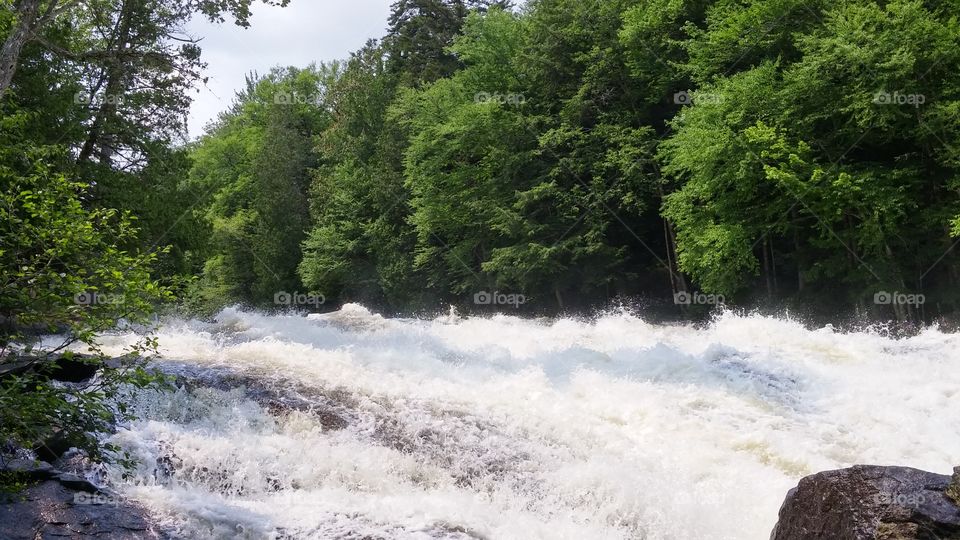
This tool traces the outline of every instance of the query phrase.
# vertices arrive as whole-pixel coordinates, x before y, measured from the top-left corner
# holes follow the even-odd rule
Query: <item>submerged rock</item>
[[[858,465],[850,468],[819,473],[803,478],[796,487],[789,492],[779,512],[779,520],[770,536],[771,540],[840,539],[849,540],[960,540],[960,506],[947,494],[951,487],[951,477],[905,467],[891,467]]]

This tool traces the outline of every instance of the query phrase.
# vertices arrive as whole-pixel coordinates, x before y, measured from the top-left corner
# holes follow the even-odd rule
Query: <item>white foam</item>
[[[351,424],[341,431],[324,428],[319,416],[301,412],[274,418],[240,390],[205,390],[140,398],[145,417],[113,438],[142,462],[132,480],[113,479],[126,494],[145,503],[189,536],[330,538],[350,533],[389,537],[584,538],[742,539],[767,537],[786,491],[807,473],[859,463],[900,464],[947,474],[960,457],[960,340],[935,328],[898,341],[872,332],[842,333],[831,329],[807,330],[798,321],[727,313],[706,327],[653,325],[625,312],[610,313],[591,320],[534,321],[503,315],[485,318],[446,315],[435,320],[389,320],[355,304],[325,316],[267,315],[228,308],[213,323],[170,321],[159,332],[164,357],[200,368],[225,367],[266,381],[285,379],[328,396],[341,396]],[[117,335],[105,337],[108,352],[119,352],[134,337]],[[172,478],[154,473],[165,457],[176,456]]]

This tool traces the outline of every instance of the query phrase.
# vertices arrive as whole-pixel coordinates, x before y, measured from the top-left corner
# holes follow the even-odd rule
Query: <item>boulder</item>
[[[100,361],[88,356],[77,355],[73,357],[61,357],[55,360],[49,375],[51,379],[64,382],[70,382],[77,383],[82,382],[94,376],[100,368]]]
[[[822,472],[804,478],[788,493],[779,513],[779,520],[770,536],[771,540],[840,539],[847,540],[960,540],[960,506],[947,494],[953,492],[951,477],[911,468],[858,465],[845,469]]]
[[[960,505],[960,466],[954,468],[951,482],[945,492],[946,495],[958,505]]]

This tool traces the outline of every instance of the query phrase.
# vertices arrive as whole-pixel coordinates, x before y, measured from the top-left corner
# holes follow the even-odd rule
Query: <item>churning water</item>
[[[794,320],[725,314],[703,327],[654,325],[628,313],[612,313],[589,320],[532,320],[503,316],[487,318],[387,319],[350,304],[339,312],[320,316],[273,316],[227,309],[212,323],[174,320],[160,329],[163,368],[187,381],[176,393],[142,396],[137,405],[143,417],[111,437],[140,461],[133,477],[123,479],[113,470],[110,481],[123,495],[144,503],[168,526],[191,538],[222,538],[761,539],[768,537],[786,492],[805,474],[858,463],[907,465],[947,475],[960,460],[960,336],[929,329],[914,337],[896,340],[873,332],[843,333],[831,329],[809,330]],[[131,336],[110,336],[107,352],[120,352]]]

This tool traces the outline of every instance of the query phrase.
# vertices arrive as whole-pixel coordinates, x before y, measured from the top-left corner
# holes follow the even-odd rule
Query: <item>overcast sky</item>
[[[193,37],[201,37],[202,58],[208,65],[205,75],[210,77],[206,87],[200,87],[194,97],[189,120],[190,137],[195,138],[202,134],[203,126],[231,104],[235,91],[243,87],[245,75],[251,71],[265,73],[276,65],[304,67],[310,63],[346,58],[349,53],[360,48],[370,38],[379,38],[384,36],[391,0],[294,0],[285,8],[268,7],[258,3],[254,6],[250,29],[236,27],[231,21],[218,25],[195,19],[186,29]]]

